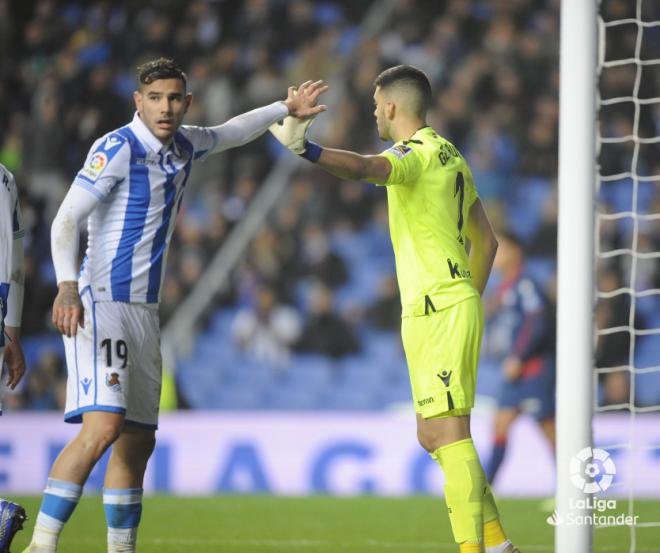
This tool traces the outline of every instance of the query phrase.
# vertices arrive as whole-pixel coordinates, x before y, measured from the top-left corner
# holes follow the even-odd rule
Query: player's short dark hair
[[[140,85],[148,85],[157,80],[166,79],[178,79],[182,80],[185,88],[187,84],[187,77],[185,73],[174,60],[162,57],[143,63],[137,67],[137,75]]]
[[[412,87],[419,93],[421,102],[421,111],[425,111],[430,104],[432,96],[432,91],[429,79],[423,71],[411,65],[398,65],[387,69],[379,74],[374,83],[374,87],[380,87],[381,90],[385,89],[394,84],[404,84]]]

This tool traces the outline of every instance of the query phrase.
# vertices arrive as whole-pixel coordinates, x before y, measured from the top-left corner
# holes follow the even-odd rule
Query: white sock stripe
[[[67,499],[71,501],[78,502],[81,496],[81,491],[76,491],[69,489],[55,487],[48,485],[43,492],[46,494],[53,495]]]
[[[103,503],[106,504],[122,505],[129,504],[138,504],[142,502],[142,493],[138,494],[114,495],[103,494]]]
[[[41,526],[47,529],[55,531],[60,531],[65,524],[61,521],[42,512],[39,512],[37,516],[36,523],[36,527]]]
[[[137,539],[137,528],[120,529],[114,528],[109,528],[107,536],[108,548],[108,553],[134,553]]]

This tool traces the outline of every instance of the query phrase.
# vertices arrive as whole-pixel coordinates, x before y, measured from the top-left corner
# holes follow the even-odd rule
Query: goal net
[[[591,553],[595,541],[599,551],[655,551],[660,540],[660,514],[641,501],[658,494],[658,453],[660,449],[660,229],[660,2],[655,0],[560,1],[560,63],[559,196],[557,298],[557,479],[556,510],[550,522],[555,525],[555,552]],[[615,505],[617,517],[603,517],[603,504]]]
[[[644,483],[635,478],[637,465],[644,456],[655,455],[660,451],[660,429],[655,432],[655,443],[646,436],[640,441],[640,429],[648,422],[660,412],[660,2],[656,0],[602,0],[598,8],[596,164],[595,271],[596,304],[594,326],[596,337],[594,383],[594,413],[621,411],[627,419],[627,430],[616,443],[601,443],[596,427],[595,445],[611,453],[622,465],[619,471],[624,476],[613,484],[613,496],[625,498],[629,520],[621,524],[629,528],[629,552],[637,552],[637,544],[649,544],[649,532],[660,533],[660,513],[652,520],[635,521],[637,497],[644,492]],[[596,526],[596,541],[603,542],[600,527]]]

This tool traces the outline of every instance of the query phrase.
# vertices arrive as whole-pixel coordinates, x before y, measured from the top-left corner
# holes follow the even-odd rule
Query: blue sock
[[[126,489],[104,489],[103,498],[104,509],[108,528],[108,552],[130,552],[135,550],[137,535],[137,529],[141,519],[143,488],[128,488]]]
[[[40,510],[37,517],[32,542],[43,547],[54,548],[63,527],[70,517],[78,503],[82,492],[82,486],[71,482],[49,478],[44,493]]]
[[[486,468],[486,475],[488,483],[492,483],[503,461],[505,454],[507,444],[506,439],[502,440],[496,439],[493,448],[491,456]]]

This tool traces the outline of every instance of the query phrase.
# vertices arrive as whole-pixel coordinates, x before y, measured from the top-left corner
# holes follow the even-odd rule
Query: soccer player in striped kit
[[[155,443],[161,383],[161,358],[157,307],[169,243],[192,164],[212,154],[248,143],[262,134],[272,123],[286,116],[310,117],[326,108],[315,104],[325,88],[321,81],[303,83],[295,94],[292,86],[286,99],[238,116],[217,127],[181,126],[193,96],[186,89],[186,74],[171,60],[160,58],[138,67],[139,88],[134,94],[136,113],[131,123],[96,140],[58,212],[52,226],[51,247],[59,290],[53,306],[53,322],[64,336],[68,373],[65,421],[83,423],[78,435],[64,448],[52,466],[28,553],[56,552],[60,532],[74,510],[91,469],[111,444],[112,450],[105,476],[103,499],[108,527],[108,552],[134,552],[141,511],[143,476]],[[80,226],[87,220],[88,240],[86,255],[80,270],[76,265]]]
[[[6,383],[11,389],[15,388],[25,374],[25,362],[20,340],[20,331],[23,300],[24,259],[23,238],[24,232],[19,208],[17,187],[13,175],[0,163],[0,377],[6,363],[8,372]],[[0,498],[0,552],[8,551],[14,536],[21,528],[26,516],[22,506]],[[0,416],[3,411],[0,404]]]

